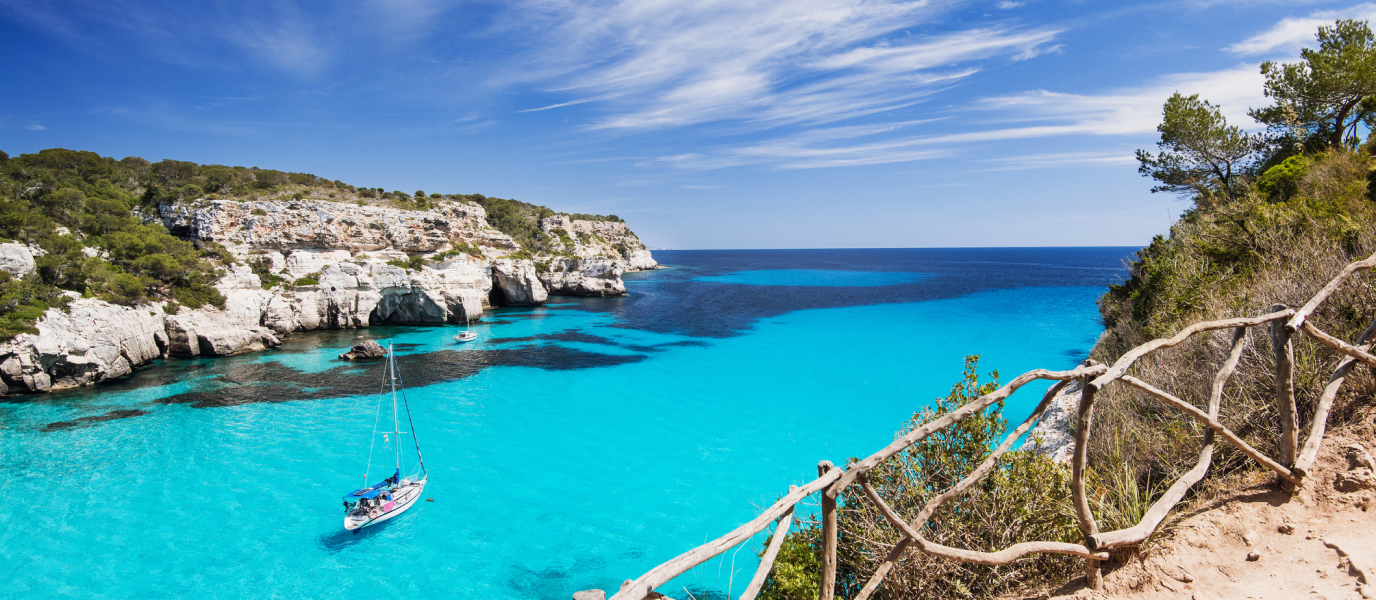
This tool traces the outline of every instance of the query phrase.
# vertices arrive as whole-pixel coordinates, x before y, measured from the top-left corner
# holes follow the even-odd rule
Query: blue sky
[[[304,171],[362,186],[511,197],[567,212],[618,213],[653,248],[727,248],[1141,245],[1165,230],[1186,202],[1158,193],[1136,171],[1132,150],[1154,146],[1161,104],[1173,91],[1202,94],[1238,124],[1255,128],[1244,112],[1265,105],[1257,65],[1264,59],[1294,60],[1322,22],[1376,16],[1376,3],[1197,0],[1132,3],[1099,1],[677,0],[455,2],[420,0],[306,3],[289,0],[236,2],[0,0],[0,149],[14,155],[57,146],[106,154]]]

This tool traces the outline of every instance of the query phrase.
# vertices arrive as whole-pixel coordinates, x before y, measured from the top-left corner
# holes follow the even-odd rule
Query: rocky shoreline
[[[546,253],[533,254],[487,223],[485,210],[472,202],[446,202],[425,211],[338,202],[287,199],[262,201],[208,200],[160,206],[142,219],[160,222],[179,238],[221,243],[236,259],[214,286],[225,298],[224,309],[205,306],[193,310],[164,302],[127,307],[73,294],[67,310],[51,309],[36,324],[38,335],[22,334],[0,345],[0,393],[36,393],[89,385],[126,375],[158,358],[227,356],[277,347],[283,337],[297,331],[362,328],[382,324],[429,324],[477,321],[492,307],[541,305],[551,296],[613,296],[626,294],[622,273],[658,268],[650,252],[623,222],[575,220],[559,214],[539,222]],[[0,245],[0,269],[18,278],[33,272],[36,248],[10,243]]]

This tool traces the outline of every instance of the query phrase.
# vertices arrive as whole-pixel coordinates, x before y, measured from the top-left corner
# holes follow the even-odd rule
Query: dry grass
[[[1376,248],[1376,210],[1364,196],[1369,159],[1353,154],[1337,154],[1319,159],[1301,182],[1297,200],[1274,206],[1255,196],[1183,220],[1174,227],[1167,247],[1159,249],[1154,272],[1137,267],[1144,292],[1131,299],[1119,291],[1100,301],[1108,331],[1094,352],[1094,358],[1106,363],[1153,337],[1170,335],[1191,322],[1264,314],[1274,303],[1298,308],[1347,264],[1368,257]],[[1093,469],[1106,474],[1125,463],[1140,484],[1149,481],[1170,482],[1195,464],[1203,432],[1197,422],[1126,385],[1113,385],[1099,394],[1090,452]],[[1253,446],[1272,457],[1278,456],[1279,431],[1274,378],[1275,360],[1267,327],[1249,329],[1239,367],[1225,389],[1220,421]],[[1228,351],[1231,331],[1203,333],[1175,348],[1157,352],[1135,366],[1130,373],[1205,409],[1212,382]],[[1376,312],[1376,291],[1369,283],[1373,275],[1363,274],[1346,283],[1309,321],[1340,339],[1354,340]],[[1302,335],[1295,336],[1295,384],[1301,431],[1307,432],[1321,390],[1341,356]],[[1376,385],[1366,369],[1358,369],[1349,378],[1329,420],[1343,423],[1354,407],[1370,402]],[[1248,458],[1224,443],[1216,450],[1211,478],[1253,468]]]

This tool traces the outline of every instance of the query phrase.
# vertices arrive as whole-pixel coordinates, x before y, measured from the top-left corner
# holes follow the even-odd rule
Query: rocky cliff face
[[[556,215],[541,220],[540,227],[555,247],[582,258],[604,258],[620,263],[622,271],[637,271],[658,268],[659,266],[639,238],[632,233],[624,222],[614,221],[600,221],[574,220],[566,215]]]
[[[94,299],[75,298],[70,303],[69,312],[52,309],[37,325],[38,335],[22,334],[0,346],[0,378],[5,392],[41,392],[85,385],[128,374],[134,369],[166,354],[170,342],[164,328],[164,314],[160,306],[148,305],[133,307],[116,306]]]
[[[38,335],[23,334],[0,346],[0,393],[39,392],[88,385],[121,376],[159,357],[225,356],[277,347],[282,337],[296,331],[359,328],[377,324],[456,323],[481,319],[487,306],[543,305],[549,295],[607,296],[627,293],[620,274],[659,266],[624,223],[574,220],[558,215],[540,223],[559,255],[537,254],[528,258],[508,258],[522,249],[511,237],[489,226],[481,206],[450,201],[428,211],[321,201],[203,201],[165,206],[143,218],[158,221],[183,239],[213,241],[224,245],[237,260],[214,286],[226,297],[224,308],[175,309],[163,303],[129,307],[73,297],[69,312],[51,308],[38,324]],[[23,244],[0,244],[0,269],[16,277],[34,271],[34,253]]]
[[[479,206],[463,202],[448,202],[429,210],[412,210],[366,205],[361,206],[339,202],[278,200],[264,201],[203,200],[192,203],[160,206],[155,216],[170,232],[183,238],[215,241],[228,246],[244,246],[256,249],[317,249],[363,251],[390,249],[410,253],[438,252],[449,249],[453,243],[468,243],[498,251],[514,251],[519,247],[509,236],[488,226],[485,211]]]

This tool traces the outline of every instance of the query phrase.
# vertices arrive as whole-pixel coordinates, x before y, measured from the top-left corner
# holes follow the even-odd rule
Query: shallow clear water
[[[276,351],[223,359],[163,361],[117,384],[0,402],[0,475],[8,501],[0,514],[0,571],[6,596],[129,598],[153,596],[373,598],[393,593],[494,598],[565,598],[578,589],[606,589],[743,522],[793,484],[814,478],[816,461],[866,455],[887,443],[904,420],[959,379],[964,354],[980,353],[982,373],[997,368],[1006,380],[1030,368],[1068,368],[1083,358],[1099,333],[1094,299],[1120,277],[1129,248],[1063,249],[656,252],[668,269],[626,276],[631,296],[609,299],[562,299],[542,308],[497,310],[473,327],[480,340],[460,346],[451,342],[455,327],[390,327],[293,335]],[[428,499],[398,519],[356,534],[343,532],[340,496],[363,483],[381,373],[378,362],[344,363],[334,357],[360,338],[397,343],[409,402],[429,471]],[[752,572],[760,539],[665,586],[670,596],[739,594]],[[1044,385],[1015,395],[1006,409],[1010,420],[1025,417]],[[379,450],[370,480],[387,476],[387,456]]]

